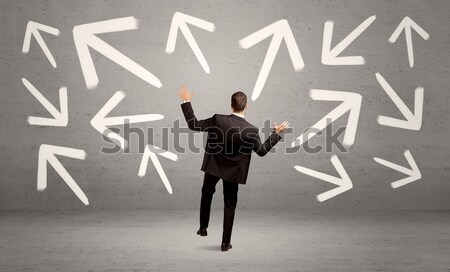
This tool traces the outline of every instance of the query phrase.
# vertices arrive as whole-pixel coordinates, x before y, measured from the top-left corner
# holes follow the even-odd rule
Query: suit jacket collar
[[[229,117],[239,120],[245,120],[245,118],[238,116],[234,114],[230,114]]]

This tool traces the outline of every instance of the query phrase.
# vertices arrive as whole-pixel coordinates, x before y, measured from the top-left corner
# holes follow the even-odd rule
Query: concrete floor
[[[450,212],[363,212],[261,211],[237,210],[232,240],[233,248],[227,252],[221,252],[219,246],[221,235],[222,211],[213,210],[208,237],[200,237],[195,234],[198,224],[198,211],[102,211],[82,210],[65,212],[0,212],[0,272],[25,271],[225,271],[343,271],[347,272],[384,271],[450,271]]]

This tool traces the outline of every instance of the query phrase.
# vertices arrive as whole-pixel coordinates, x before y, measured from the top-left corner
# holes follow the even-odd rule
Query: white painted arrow
[[[375,157],[373,158],[376,162],[385,166],[393,169],[406,175],[408,175],[408,177],[402,179],[391,183],[391,187],[395,189],[396,188],[400,187],[415,181],[421,179],[421,173],[414,159],[409,150],[405,150],[404,154],[410,166],[410,169],[404,167],[382,159]]]
[[[379,73],[376,73],[376,77],[379,83],[383,88],[406,119],[407,120],[403,120],[379,115],[377,118],[377,122],[381,125],[413,130],[420,130],[422,122],[423,110],[424,88],[420,86],[416,88],[415,92],[414,115],[405,104],[388,83]]]
[[[337,57],[344,50],[364,31],[371,25],[376,18],[374,14],[363,22],[349,34],[338,44],[331,50],[331,44],[333,32],[334,21],[327,21],[324,26],[324,28],[322,54],[321,60],[323,64],[328,65],[365,65],[365,59],[361,56],[355,56]]]
[[[59,161],[55,155],[57,155],[83,160],[85,160],[86,156],[86,152],[83,150],[52,145],[42,144],[39,149],[38,167],[37,184],[37,191],[44,191],[47,187],[47,161],[55,170],[72,190],[75,194],[85,205],[89,205],[88,199],[84,193],[78,185]]]
[[[171,152],[167,151],[161,151],[161,149],[155,146],[151,145],[147,145],[143,154],[138,174],[141,177],[145,176],[147,168],[149,158],[150,158],[158,173],[169,194],[172,194],[172,188],[168,179],[162,167],[156,154],[160,155],[164,157],[173,161],[177,161],[178,157],[177,155]],[[151,147],[154,150],[150,150]]]
[[[349,92],[343,92],[327,90],[311,89],[310,92],[310,96],[313,100],[330,101],[343,101],[342,103],[301,135],[294,140],[291,145],[293,147],[301,145],[305,142],[309,141],[312,137],[316,136],[319,131],[321,131],[329,125],[328,120],[329,118],[333,122],[349,111],[349,117],[347,123],[345,134],[343,140],[343,144],[349,146],[353,145],[357,129],[358,122],[362,99],[360,94]]]
[[[397,27],[389,39],[389,42],[392,43],[396,42],[396,41],[404,29],[405,33],[406,43],[409,63],[411,68],[414,66],[414,57],[412,39],[412,35],[411,28],[415,30],[424,40],[428,40],[429,38],[429,34],[418,25],[410,18],[406,16]]]
[[[264,86],[273,63],[282,42],[284,39],[294,68],[298,72],[302,70],[305,66],[299,49],[287,20],[283,19],[276,22],[254,33],[239,41],[240,47],[247,49],[251,47],[272,35],[273,37],[270,44],[252,94],[252,100],[255,101],[259,96]]]
[[[166,53],[170,54],[174,52],[177,39],[178,30],[179,28],[198,60],[205,72],[208,74],[210,73],[210,69],[208,64],[205,58],[193,36],[187,25],[188,23],[202,29],[210,32],[214,32],[215,28],[214,24],[179,12],[175,12],[172,21],[170,29],[167,43],[166,48]]]
[[[293,167],[298,171],[305,174],[328,182],[337,185],[338,187],[318,195],[317,196],[317,201],[321,202],[325,201],[353,188],[353,185],[351,180],[346,172],[339,159],[335,154],[331,158],[332,163],[338,173],[340,178],[335,177],[330,175],[297,165]]]
[[[97,86],[99,81],[94,64],[89,50],[89,46],[103,55],[150,84],[158,88],[162,87],[160,80],[150,72],[120,52],[94,35],[97,34],[122,31],[136,29],[138,28],[138,21],[133,17],[125,17],[123,18],[114,19],[74,26],[73,31],[73,37],[84,77],[88,89],[95,89]]]
[[[56,68],[57,66],[56,62],[49,49],[45,43],[39,31],[43,31],[52,35],[59,36],[60,32],[59,29],[38,23],[37,22],[29,21],[27,25],[23,44],[22,51],[25,54],[29,52],[31,41],[31,36],[35,36],[35,39],[43,51],[45,55],[53,67]]]
[[[106,117],[123,99],[125,97],[125,93],[122,91],[117,91],[100,110],[93,118],[90,123],[97,131],[109,138],[124,150],[127,144],[124,138],[118,134],[107,128],[107,126],[122,125],[126,122],[130,124],[160,120],[164,118],[164,116],[160,114],[152,114],[132,115],[128,116]]]
[[[59,112],[30,82],[26,79],[22,77],[22,81],[25,86],[30,92],[46,109],[54,118],[48,118],[29,116],[27,119],[28,123],[31,125],[52,126],[63,127],[67,126],[68,122],[68,109],[67,88],[62,86],[59,90],[60,110]]]

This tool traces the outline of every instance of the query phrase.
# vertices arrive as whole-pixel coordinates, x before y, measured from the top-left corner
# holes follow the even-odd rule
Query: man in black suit
[[[197,120],[190,102],[194,94],[190,94],[185,85],[183,85],[178,94],[183,100],[181,107],[189,128],[196,131],[203,131],[208,133],[207,141],[205,149],[205,153],[201,170],[205,172],[203,183],[200,210],[200,227],[196,234],[202,236],[206,236],[210,215],[210,209],[213,196],[217,182],[221,179],[223,180],[224,206],[223,232],[222,239],[221,250],[224,251],[231,249],[231,235],[237,201],[238,185],[246,183],[252,151],[256,152],[260,156],[266,155],[270,150],[281,138],[280,134],[287,129],[289,123],[285,122],[278,126],[274,123],[274,130],[266,141],[263,144],[259,136],[258,128],[246,121],[244,117],[245,110],[247,109],[247,98],[245,94],[239,91],[233,94],[231,98],[231,104],[232,114],[228,115],[216,114],[209,118],[202,120]]]

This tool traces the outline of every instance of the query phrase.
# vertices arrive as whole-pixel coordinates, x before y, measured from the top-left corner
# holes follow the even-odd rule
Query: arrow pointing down
[[[59,91],[60,111],[57,110],[30,82],[26,79],[22,77],[22,82],[25,86],[30,92],[46,109],[54,118],[48,118],[29,116],[27,120],[29,124],[34,125],[63,127],[67,126],[68,122],[68,110],[67,87],[61,87]]]
[[[377,122],[381,125],[413,130],[420,130],[422,122],[423,110],[424,88],[420,86],[416,88],[415,93],[415,97],[414,110],[415,114],[412,113],[405,104],[388,83],[379,73],[376,73],[376,77],[379,83],[392,100],[397,107],[407,120],[402,120],[390,117],[383,116],[379,115],[377,118]]]

